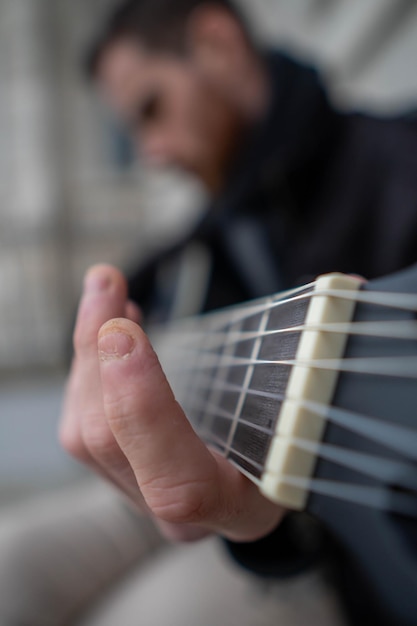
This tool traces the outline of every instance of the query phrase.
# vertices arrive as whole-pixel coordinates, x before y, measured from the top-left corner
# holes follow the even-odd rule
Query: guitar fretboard
[[[251,477],[259,479],[263,471],[270,444],[276,427],[291,371],[292,365],[275,361],[294,361],[307,312],[314,286],[310,285],[297,290],[224,311],[181,322],[158,334],[154,340],[160,358],[177,398],[200,437],[220,452]]]
[[[268,332],[284,329],[288,330],[304,323],[309,302],[308,298],[292,302],[284,302],[281,307],[271,308],[267,306],[271,301],[266,301],[264,310],[227,323],[201,335],[200,346],[194,354],[194,365],[185,380],[185,394],[180,394],[180,399],[190,420],[202,438],[220,451],[223,455],[256,478],[260,478],[263,471],[270,443],[275,429],[291,370],[291,365],[266,363],[275,360],[295,360],[301,331],[287,332],[278,343],[275,335]],[[185,347],[184,357],[189,348]]]

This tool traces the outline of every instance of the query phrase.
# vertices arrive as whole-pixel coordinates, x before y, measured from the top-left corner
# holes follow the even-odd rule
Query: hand
[[[138,324],[140,317],[139,309],[127,300],[127,283],[118,271],[109,266],[96,266],[88,272],[78,314],[74,336],[75,355],[68,383],[60,432],[61,443],[70,453],[116,485],[137,507],[153,515],[166,536],[174,539],[191,540],[213,531],[235,540],[250,541],[264,536],[278,524],[284,513],[283,509],[266,500],[252,483],[223,458],[206,447],[196,435],[181,408],[176,401],[149,340]]]

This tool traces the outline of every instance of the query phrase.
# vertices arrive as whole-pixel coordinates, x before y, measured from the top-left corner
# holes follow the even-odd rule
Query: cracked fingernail
[[[135,345],[134,339],[131,335],[119,330],[120,331],[115,331],[105,332],[100,335],[98,343],[99,357],[102,361],[122,359],[129,357],[133,350]]]

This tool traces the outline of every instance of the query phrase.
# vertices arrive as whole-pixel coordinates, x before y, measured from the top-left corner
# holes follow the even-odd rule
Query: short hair
[[[122,39],[136,40],[153,52],[168,52],[182,55],[186,55],[186,28],[187,20],[195,9],[206,4],[211,4],[226,10],[238,20],[249,42],[253,45],[253,39],[244,17],[233,1],[229,0],[125,0],[116,5],[108,16],[100,33],[88,51],[86,58],[86,68],[87,74],[91,79],[96,76],[101,58],[106,49],[114,43]]]

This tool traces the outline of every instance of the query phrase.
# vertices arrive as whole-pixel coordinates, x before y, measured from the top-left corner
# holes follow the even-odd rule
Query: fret
[[[188,392],[184,398],[178,398],[181,403],[187,402],[190,407],[190,420],[195,428],[200,426],[204,419],[204,414],[201,407],[202,403],[201,398],[210,393],[210,384],[202,386],[201,380],[205,375],[210,379],[209,370],[200,369],[201,364],[207,359],[211,350],[212,336],[210,332],[201,332],[197,337],[197,342],[194,333],[188,341],[192,341],[192,345],[191,358],[189,362],[191,372],[190,383]],[[190,350],[187,342],[185,345],[185,356],[190,355]]]
[[[241,422],[237,428],[233,444],[233,449],[254,461],[260,466],[264,468],[275,426],[280,410],[282,401],[277,398],[265,397],[248,393],[248,386],[252,390],[260,390],[278,394],[285,393],[291,368],[287,366],[272,365],[266,367],[255,362],[250,368],[250,376],[240,411]],[[268,315],[264,315],[264,324],[257,343],[256,360],[290,358],[295,358],[300,332],[292,333],[287,336],[266,335],[265,331],[281,329],[303,324],[310,300],[305,298],[293,303],[287,302],[276,308],[268,308]],[[248,423],[259,427],[256,432]],[[257,472],[256,476],[260,478],[261,473]]]
[[[211,396],[210,408],[212,416],[210,427],[205,429],[205,436],[207,440],[207,432],[212,431],[216,436],[213,443],[217,449],[221,448],[222,453],[226,456],[230,455],[230,447],[232,443],[237,422],[241,413],[240,405],[243,398],[242,390],[249,383],[248,371],[251,367],[246,364],[238,367],[227,365],[223,362],[218,364],[212,382],[213,386],[216,390],[215,402]],[[252,337],[242,342],[228,341],[228,337],[235,336],[239,333],[244,333],[250,331],[258,333],[262,320],[266,314],[266,300],[263,300],[263,312],[259,307],[248,316],[239,315],[235,306],[233,309],[231,323],[227,326],[227,330],[220,332],[224,339],[225,348],[222,353],[222,357],[239,358],[250,358],[255,355],[254,348],[257,342],[257,337]],[[218,407],[217,412],[213,412],[213,405]],[[232,419],[225,419],[224,414],[232,417]],[[221,438],[223,445],[218,445]]]
[[[214,318],[208,320],[208,329],[205,340],[205,350],[200,364],[201,370],[197,375],[196,385],[201,408],[200,413],[200,419],[195,425],[198,432],[202,431],[209,432],[213,429],[214,416],[207,408],[212,405],[217,406],[221,396],[221,392],[214,383],[217,379],[221,381],[225,374],[220,372],[219,365],[223,357],[231,352],[231,348],[224,344],[219,345],[216,340],[219,329],[217,320]],[[217,429],[217,439],[216,447],[222,454],[224,449],[224,445],[227,435]],[[220,331],[227,334],[227,326],[221,327]]]
[[[162,363],[176,394],[196,432],[231,461],[261,482],[264,493],[272,499],[295,508],[302,508],[308,491],[286,484],[283,476],[289,473],[307,480],[314,466],[315,455],[291,444],[291,438],[319,441],[323,431],[325,419],[294,403],[294,399],[326,404],[330,401],[337,375],[336,371],[303,367],[302,362],[326,358],[335,359],[342,355],[347,333],[327,333],[319,328],[322,324],[349,322],[355,305],[354,298],[333,298],[328,292],[356,290],[360,283],[355,279],[338,275],[331,275],[295,292],[293,298],[278,295],[257,302],[177,324],[167,334],[171,350],[176,350],[175,358]],[[286,330],[278,335],[270,331]],[[280,364],[273,361],[289,361]]]
[[[211,376],[212,385],[206,400],[207,407],[217,407],[233,412],[234,408],[234,394],[229,394],[233,397],[227,397],[228,393],[221,388],[221,383],[227,381],[230,367],[220,365],[221,358],[224,356],[233,356],[235,349],[235,344],[227,344],[227,340],[218,352],[219,358],[212,371]],[[207,408],[205,412],[205,418],[202,423],[201,426],[205,433],[213,433],[215,436],[215,446],[225,457],[227,454],[227,443],[232,426],[229,420],[224,420],[217,414]],[[238,322],[234,325],[228,325],[222,331],[226,338],[230,332],[238,330],[242,323]]]
[[[250,386],[255,366],[250,364],[247,368],[235,410],[233,423],[230,429],[229,437],[226,446],[226,456],[237,464],[242,465],[242,458],[237,455],[236,452],[244,454],[250,458],[262,456],[265,445],[260,451],[256,436],[252,438],[242,436],[244,432],[245,425],[238,422],[242,415],[242,410],[247,397],[247,391]],[[270,311],[267,307],[259,319],[259,324],[257,328],[258,333],[261,334],[266,330],[270,315]],[[259,353],[262,343],[261,337],[257,337],[254,341],[250,353],[250,357],[253,361],[259,357]],[[251,440],[251,445],[249,450],[247,450],[248,445],[244,443]],[[253,474],[258,478],[262,475],[260,471]],[[247,471],[250,471],[245,461],[243,465]],[[259,433],[258,436],[265,438],[264,434]],[[268,298],[266,305],[271,301]],[[246,328],[244,330],[251,330]],[[238,356],[245,356],[241,354]]]
[[[305,287],[297,292],[297,298],[292,301],[284,301],[281,305],[271,309],[271,313],[268,321],[267,330],[287,329],[303,324],[306,317],[306,312],[311,298],[300,298],[300,296],[312,294],[314,290],[315,284],[312,284]],[[275,297],[274,302],[280,302]]]

